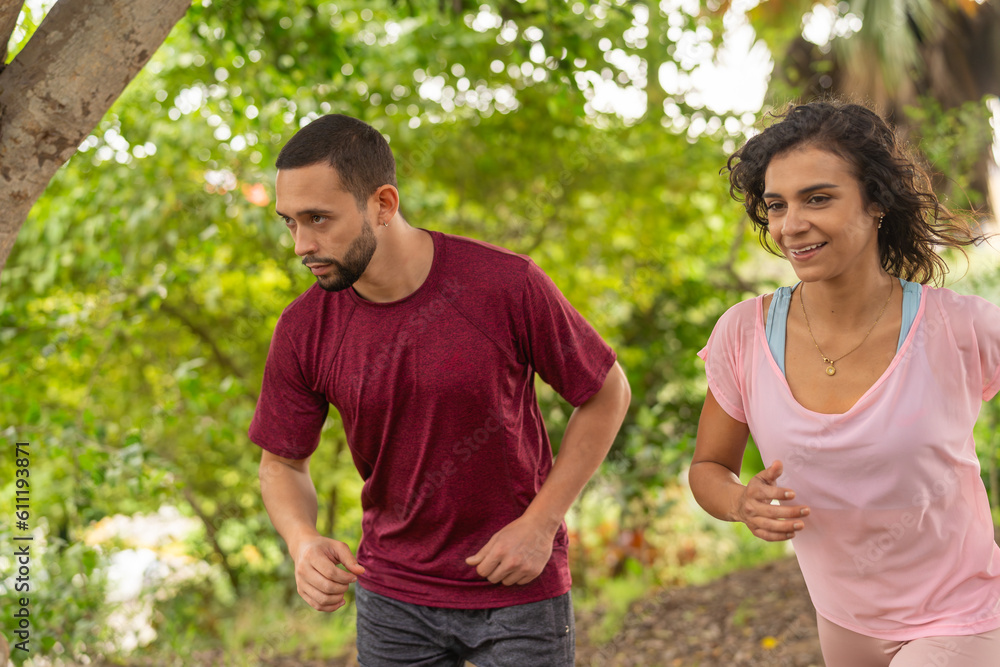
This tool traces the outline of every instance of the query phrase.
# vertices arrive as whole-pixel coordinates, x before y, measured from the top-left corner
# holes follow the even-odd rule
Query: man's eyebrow
[[[825,189],[832,189],[839,188],[838,184],[828,183],[819,183],[821,184],[812,185],[801,189],[796,193],[799,195],[804,195],[816,190]],[[765,198],[779,198],[782,196],[778,193],[766,192],[762,196]]]
[[[297,215],[300,217],[305,216],[319,215],[328,217],[332,215],[332,211],[316,208],[314,209],[306,209],[299,211]],[[290,215],[289,215],[275,209],[276,214],[282,218],[289,217],[295,217]]]

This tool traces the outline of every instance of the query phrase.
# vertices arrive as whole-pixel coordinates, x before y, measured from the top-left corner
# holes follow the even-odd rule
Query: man
[[[382,135],[359,119],[329,114],[305,126],[284,147],[277,160],[276,209],[294,237],[295,252],[318,281],[285,309],[275,329],[249,438],[263,448],[260,475],[264,503],[294,562],[298,593],[317,610],[331,612],[343,606],[347,586],[356,580],[358,662],[365,667],[393,665],[546,665],[573,665],[574,637],[564,514],[607,453],[631,399],[628,384],[614,354],[530,259],[477,241],[411,227],[400,214],[393,155]],[[330,403],[339,410],[355,465],[362,477],[363,534],[356,559],[347,544],[318,534],[316,493],[308,470]],[[575,406],[555,464],[532,386],[535,372]]]

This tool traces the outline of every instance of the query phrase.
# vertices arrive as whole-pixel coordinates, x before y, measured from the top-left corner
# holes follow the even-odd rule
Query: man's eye
[[[325,221],[325,217],[320,215],[313,215],[311,219],[314,224],[319,224]]]

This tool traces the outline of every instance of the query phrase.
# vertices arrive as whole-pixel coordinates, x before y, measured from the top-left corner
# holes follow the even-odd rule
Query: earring
[[[381,226],[388,227],[388,223],[383,222]]]
[[[882,221],[884,220],[885,214],[886,213],[882,213],[879,218],[877,228],[880,229],[882,228]]]

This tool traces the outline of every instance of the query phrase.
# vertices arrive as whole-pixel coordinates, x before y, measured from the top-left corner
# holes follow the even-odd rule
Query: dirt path
[[[816,632],[815,614],[795,559],[788,558],[753,569],[735,572],[702,586],[663,590],[633,605],[623,624],[622,630],[606,645],[594,646],[585,641],[584,630],[595,621],[587,618],[578,619],[577,665],[588,667],[705,667],[709,666],[802,667],[823,665]]]
[[[823,666],[816,628],[815,613],[795,558],[791,557],[751,569],[734,572],[703,586],[667,589],[656,593],[634,604],[624,621],[622,630],[606,645],[595,646],[585,642],[585,629],[599,619],[578,618],[577,665],[583,667],[796,667]],[[995,537],[1000,544],[1000,526],[996,526]]]

